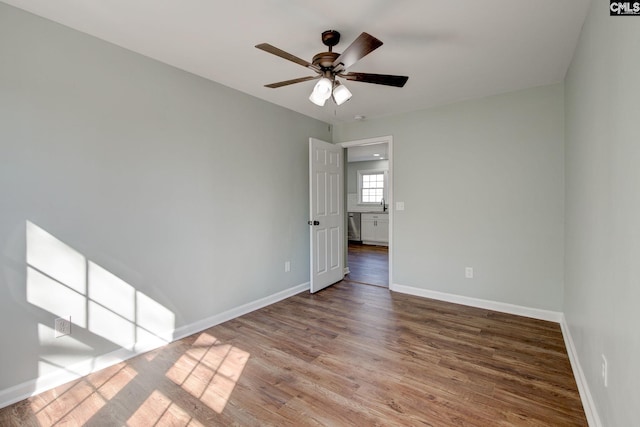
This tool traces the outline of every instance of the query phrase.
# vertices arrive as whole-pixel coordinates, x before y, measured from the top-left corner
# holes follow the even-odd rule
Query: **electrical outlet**
[[[465,270],[465,278],[470,279],[474,277],[473,267],[466,267]]]
[[[285,263],[284,270],[286,272],[290,272],[291,268],[290,261],[286,261]]]
[[[600,355],[602,356],[601,374],[603,382],[605,388],[608,387],[608,363],[606,358],[604,354]]]
[[[396,202],[396,210],[399,211],[403,211],[405,209],[405,205],[404,202]]]
[[[59,318],[55,319],[55,336],[56,338],[71,334],[71,317],[67,318],[69,319],[63,318]]]

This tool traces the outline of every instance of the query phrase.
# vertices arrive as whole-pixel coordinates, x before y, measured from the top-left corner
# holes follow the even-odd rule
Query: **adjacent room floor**
[[[348,249],[348,260],[349,274],[345,277],[351,281],[379,286],[388,287],[389,271],[388,266],[389,262],[388,253],[388,247],[384,246],[368,245],[364,245],[359,243],[349,242]]]
[[[558,324],[391,292],[385,288],[343,281],[316,294],[304,292],[280,302],[206,330],[143,355],[0,410],[0,426],[105,425],[139,426],[168,425],[175,426],[258,425],[262,426],[351,425],[516,426],[520,425],[587,426],[586,419]]]

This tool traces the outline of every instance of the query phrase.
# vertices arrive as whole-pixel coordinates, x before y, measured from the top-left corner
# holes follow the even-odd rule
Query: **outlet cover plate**
[[[474,276],[474,272],[472,267],[466,267],[465,270],[465,278],[470,279],[472,279]]]
[[[67,320],[67,318],[59,318],[55,319],[55,336],[56,338],[71,334],[71,319],[70,316]]]

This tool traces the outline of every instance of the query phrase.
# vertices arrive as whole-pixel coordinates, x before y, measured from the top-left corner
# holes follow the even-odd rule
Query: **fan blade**
[[[383,85],[399,87],[403,87],[409,78],[406,76],[390,75],[365,73],[351,72],[349,73],[339,74],[338,76],[349,80]]]
[[[348,68],[362,58],[374,50],[381,46],[383,42],[365,32],[363,32],[352,44],[348,46],[338,58],[332,64],[334,68],[341,64],[344,69]]]
[[[319,75],[317,76],[311,76],[293,79],[265,85],[265,87],[272,88],[277,88],[288,85],[311,80],[318,79],[322,76]]]
[[[317,72],[320,72],[320,68],[307,61],[266,43],[262,43],[255,46],[255,47],[264,51],[280,57],[298,64],[308,68],[312,69]]]

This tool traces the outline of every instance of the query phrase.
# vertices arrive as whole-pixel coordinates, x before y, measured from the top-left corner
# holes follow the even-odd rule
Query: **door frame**
[[[389,235],[388,270],[389,274],[388,281],[388,288],[393,289],[393,260],[394,246],[393,241],[394,217],[393,176],[393,135],[382,136],[357,140],[346,141],[337,144],[345,149],[357,146],[377,144],[384,143],[388,143],[388,156],[389,164],[387,197],[388,195]],[[347,228],[345,224],[344,231],[345,237],[343,240],[344,265],[348,268],[348,262],[347,258],[348,244],[346,233]],[[346,176],[345,174],[344,187],[344,193],[346,198],[347,190]],[[348,218],[346,202],[344,204],[344,217]],[[347,164],[347,153],[343,154],[345,169]]]

